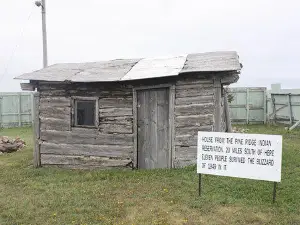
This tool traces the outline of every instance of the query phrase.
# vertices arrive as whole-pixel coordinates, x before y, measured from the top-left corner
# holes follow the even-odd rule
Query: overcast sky
[[[240,79],[235,86],[265,86],[269,87],[271,83],[282,83],[282,88],[300,88],[300,76],[299,72],[300,58],[300,1],[296,0],[225,0],[101,0],[46,0],[47,7],[48,57],[49,65],[62,62],[79,62],[109,60],[119,58],[151,57],[223,50],[233,50],[237,51],[244,66]],[[42,51],[41,18],[40,8],[35,7],[33,0],[0,0],[0,91],[20,91],[19,81],[13,80],[15,76],[42,68]]]

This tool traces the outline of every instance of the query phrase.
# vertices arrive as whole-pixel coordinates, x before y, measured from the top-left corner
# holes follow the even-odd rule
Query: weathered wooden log
[[[175,119],[175,126],[176,128],[183,127],[190,127],[194,126],[195,127],[199,127],[213,124],[213,115],[211,114],[207,114],[209,115],[199,115],[181,116],[176,116]]]
[[[189,89],[177,89],[175,90],[175,94],[176,98],[190,97],[201,96],[213,95],[214,93],[213,89],[211,88],[191,88]]]
[[[82,128],[77,130],[77,132],[75,132],[72,128],[72,131],[51,131],[41,130],[41,140],[54,143],[61,144],[80,144],[103,145],[132,145],[133,143],[133,135],[131,134],[104,134],[96,131],[92,129],[86,129]],[[94,131],[89,131],[89,130],[93,130]]]
[[[21,144],[17,143],[2,143],[4,144],[0,144],[0,151],[4,153],[9,153],[17,151],[20,148]]]
[[[212,88],[213,86],[213,84],[212,83],[202,84],[195,84],[191,83],[193,84],[186,83],[188,84],[180,85],[176,85],[176,90],[187,90],[193,88],[199,89],[199,88],[203,89],[204,88]]]
[[[185,116],[190,115],[200,115],[213,114],[214,110],[214,106],[213,103],[204,103],[202,104],[197,104],[185,105],[175,106],[175,115],[181,115]]]
[[[133,112],[132,107],[130,108],[110,108],[100,109],[100,117],[106,117],[110,116],[108,117],[119,116],[132,116],[133,114]]]
[[[99,107],[100,109],[107,108],[131,108],[133,103],[133,99],[130,97],[126,98],[100,98],[99,103]]]
[[[205,126],[201,126],[195,127],[197,126],[185,127],[180,127],[176,128],[176,132],[175,130],[176,135],[184,135],[188,134],[193,135],[197,135],[198,133],[198,131],[212,131],[213,127],[212,125],[207,125]]]
[[[40,111],[40,117],[47,118],[64,119],[69,119],[70,121],[71,115],[71,108],[69,107],[53,107],[42,105],[41,105],[39,109]]]
[[[41,145],[41,153],[44,154],[65,155],[76,155],[89,156],[110,157],[120,157],[131,158],[133,154],[133,146],[117,145],[102,145],[80,144],[58,144],[54,143],[42,142]]]
[[[208,103],[212,103],[213,101],[213,96],[211,95],[205,96],[206,95],[202,96],[188,97],[178,98],[178,96],[175,100],[175,105],[182,105],[197,104]]]
[[[71,105],[71,98],[67,97],[41,97],[40,99],[40,103],[41,107],[45,107],[49,106],[50,107],[61,107],[59,108],[70,107]]]
[[[101,167],[129,167],[132,161],[131,159],[124,159],[99,157],[95,157],[75,156],[57,155],[47,154],[41,154],[41,159],[42,165],[75,165],[73,166],[80,165],[92,166]]]
[[[184,135],[176,135],[175,138],[175,146],[184,146],[182,147],[196,146],[197,144],[197,135],[193,135],[188,134]]]
[[[112,117],[108,116],[109,117],[100,117],[100,124],[119,124],[123,125],[132,126],[133,121],[133,117],[131,116]]]
[[[99,129],[102,133],[113,134],[132,134],[133,132],[133,128],[132,124],[128,125],[124,124],[107,124],[101,123],[99,127]]]
[[[212,84],[213,82],[214,81],[210,78],[212,74],[205,76],[201,75],[197,76],[193,76],[181,78],[180,79],[176,81],[176,85],[194,84]]]
[[[186,159],[191,159],[189,160],[196,159],[197,157],[197,146],[189,146],[187,147],[175,146],[175,158]]]
[[[40,126],[42,130],[50,130],[65,131],[69,131],[71,127],[71,124],[70,117],[69,115],[69,119],[63,119],[49,118],[41,117],[40,120]]]

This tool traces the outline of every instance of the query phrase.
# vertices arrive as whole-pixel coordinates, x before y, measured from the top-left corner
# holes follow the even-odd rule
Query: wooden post
[[[137,153],[138,149],[138,145],[137,138],[138,134],[137,119],[137,109],[138,105],[137,104],[137,93],[136,89],[133,88],[133,127],[134,141],[134,145],[133,162],[133,166],[134,168],[138,168],[138,157]]]
[[[267,100],[268,102],[267,97],[266,89],[264,89],[263,96],[263,100],[264,106],[263,111],[264,115],[263,113],[264,117],[264,124],[268,123],[267,122],[268,107],[268,105]]]
[[[224,95],[224,108],[225,114],[226,124],[227,132],[231,133],[232,131],[231,119],[230,118],[229,105],[228,103],[227,90]]]
[[[275,203],[276,197],[276,192],[277,182],[274,182],[273,191],[273,205]]]
[[[288,97],[289,114],[290,120],[290,125],[294,124],[293,123],[293,114],[291,100],[291,94],[288,94],[287,98]]]
[[[276,123],[276,108],[275,99],[274,95],[271,94],[272,103],[273,107],[274,119],[274,123]]]
[[[2,96],[0,96],[0,128],[1,128],[3,123],[2,118]]]
[[[246,91],[246,124],[249,124],[249,88],[247,88]]]
[[[22,112],[21,103],[22,105],[21,100],[21,93],[18,93],[18,104],[19,102],[18,107],[18,124],[20,128],[22,125],[22,119],[21,110]]]
[[[221,79],[219,77],[215,77],[214,80],[214,101],[215,105],[214,120],[214,131],[217,132],[221,132],[221,96]]]
[[[170,87],[169,98],[169,136],[169,144],[171,149],[170,154],[170,168],[174,168],[175,150],[175,130],[174,117],[175,99],[175,85],[173,85]]]
[[[34,95],[34,99],[33,103],[34,105],[32,114],[34,119],[33,128],[34,154],[34,167],[36,167],[36,168],[41,166],[40,146],[39,142],[40,134],[40,127],[39,110],[39,106],[40,98],[39,93],[35,93]]]

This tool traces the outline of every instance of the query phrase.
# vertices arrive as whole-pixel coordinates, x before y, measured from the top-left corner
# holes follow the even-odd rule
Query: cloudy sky
[[[240,79],[235,86],[265,86],[270,87],[270,83],[282,83],[282,88],[300,88],[300,2],[296,0],[251,0],[245,1],[235,0],[112,0],[46,0],[47,7],[48,57],[49,65],[62,62],[81,62],[106,60],[120,58],[150,57],[222,50],[233,50],[237,51],[244,66]],[[41,18],[40,8],[35,7],[33,0],[0,0],[0,91],[20,91],[19,81],[13,80],[15,76],[42,68],[42,51]]]

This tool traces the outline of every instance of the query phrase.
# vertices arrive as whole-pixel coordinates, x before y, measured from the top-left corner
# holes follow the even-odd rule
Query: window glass
[[[96,126],[95,121],[95,105],[96,105],[95,101],[85,100],[77,100],[77,105],[76,103],[77,109],[76,107],[77,114],[76,112],[77,118],[75,118],[76,122],[76,125],[87,126]]]

